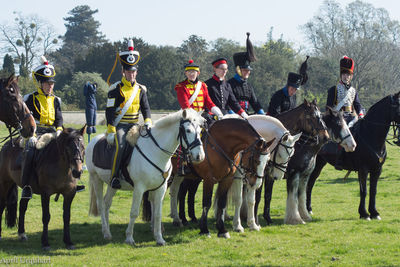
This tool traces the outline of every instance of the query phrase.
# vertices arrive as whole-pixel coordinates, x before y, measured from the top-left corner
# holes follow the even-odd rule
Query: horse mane
[[[385,97],[380,100],[371,106],[368,110],[365,116],[366,116],[372,112],[373,112],[373,110],[377,108],[377,107],[381,105],[381,102],[383,102],[387,100],[389,98],[393,96],[391,95],[389,95]]]
[[[164,117],[161,118],[156,121],[155,122],[153,127],[158,128],[163,128],[170,125],[171,123],[175,123],[177,121],[182,118],[182,116],[183,110],[179,110],[179,111],[172,113],[169,114]],[[185,109],[186,111],[186,119],[193,121],[195,118],[200,117],[201,117],[198,112],[192,109]]]

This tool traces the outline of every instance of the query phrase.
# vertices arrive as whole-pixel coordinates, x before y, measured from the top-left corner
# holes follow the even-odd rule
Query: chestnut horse
[[[33,136],[36,129],[36,125],[35,121],[28,108],[24,102],[20,94],[20,89],[18,86],[18,77],[11,75],[8,79],[2,78],[0,80],[0,121],[4,122],[7,127],[9,131],[9,136],[3,139],[3,141],[13,137],[19,131],[21,135],[25,138]],[[13,133],[12,128],[16,129]]]
[[[87,127],[85,125],[81,130],[77,130],[70,128],[66,129],[56,138],[54,133],[50,133],[42,135],[38,142],[34,158],[36,167],[31,180],[31,185],[33,193],[41,195],[43,229],[41,241],[43,250],[48,250],[50,247],[48,240],[48,224],[50,220],[49,205],[51,194],[62,194],[64,199],[63,205],[64,235],[63,240],[68,249],[75,249],[70,237],[70,211],[72,202],[76,192],[76,179],[79,179],[83,171],[84,145],[83,136]],[[9,141],[2,148],[0,154],[0,223],[2,218],[2,213],[7,205],[7,225],[11,227],[15,225],[16,221],[17,198],[18,194],[17,189],[17,185],[21,187],[21,161],[23,149]],[[18,227],[18,232],[19,238],[23,241],[27,240],[24,223],[25,221],[25,213],[28,205],[29,199],[20,199]],[[46,145],[43,144],[42,140],[47,140]],[[40,145],[44,146],[41,148],[37,147]]]

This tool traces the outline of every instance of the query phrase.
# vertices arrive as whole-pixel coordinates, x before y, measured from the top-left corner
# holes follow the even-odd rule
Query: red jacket
[[[210,111],[215,105],[209,96],[207,86],[203,81],[199,93],[196,98],[190,106],[189,104],[189,100],[196,88],[196,84],[194,84],[186,79],[186,80],[179,83],[175,86],[175,91],[176,89],[178,101],[182,109],[188,108],[192,108],[197,111],[201,111],[206,108]]]

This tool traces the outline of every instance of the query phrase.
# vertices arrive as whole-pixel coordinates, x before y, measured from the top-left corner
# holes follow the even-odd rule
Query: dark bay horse
[[[386,158],[386,151],[385,140],[389,130],[391,122],[400,123],[400,106],[399,93],[386,96],[371,107],[364,118],[359,120],[351,129],[354,137],[357,143],[357,149],[353,152],[344,154],[344,170],[358,171],[358,177],[360,189],[360,201],[358,210],[361,219],[380,219],[380,215],[376,208],[376,203],[377,183],[382,171],[382,167]],[[336,158],[336,153],[342,153],[336,149],[334,144],[328,143],[320,151],[316,159],[316,166],[310,177],[307,187],[307,210],[311,213],[311,193],[315,182],[324,166],[328,163],[335,166]],[[365,206],[365,200],[367,193],[367,183],[368,173],[370,176],[370,192],[368,213]]]
[[[84,143],[83,136],[87,127],[85,125],[81,130],[77,130],[70,128],[66,129],[56,138],[54,133],[45,134],[41,138],[47,139],[47,145],[35,151],[35,171],[31,180],[31,185],[33,193],[41,195],[43,231],[41,240],[43,249],[47,250],[50,248],[48,240],[48,224],[50,220],[49,205],[51,194],[62,194],[64,199],[63,205],[64,235],[63,240],[68,249],[75,249],[70,237],[70,211],[72,202],[76,192],[76,179],[80,178],[82,171],[84,152]],[[1,223],[2,213],[7,205],[7,211],[6,216],[8,226],[14,226],[16,221],[17,198],[18,196],[17,185],[22,187],[21,180],[21,160],[23,149],[18,146],[12,144],[9,140],[0,151],[0,221]],[[28,205],[29,199],[20,199],[18,227],[18,234],[21,240],[27,240],[24,227],[25,215]],[[40,138],[37,144],[42,143]]]
[[[25,104],[20,94],[20,89],[18,86],[18,77],[12,75],[8,78],[0,78],[0,121],[4,122],[9,130],[9,137],[13,137],[12,128],[13,128],[20,132],[22,136],[26,138],[33,136],[36,129],[36,124],[34,119],[29,110]]]
[[[295,146],[295,152],[289,162],[286,175],[287,189],[287,194],[286,210],[284,222],[288,224],[303,224],[307,221],[312,220],[305,208],[305,197],[307,180],[315,165],[315,159],[318,152],[322,145],[328,141],[326,132],[314,127],[304,127],[301,131],[303,132],[302,136]],[[339,143],[349,151],[354,151],[356,144],[343,118],[343,114],[328,108],[325,116],[317,115],[320,119],[320,123],[326,126],[330,136],[335,142]],[[265,191],[265,196],[264,217],[269,225],[272,221],[270,215],[270,206],[272,195],[274,180],[266,176]],[[297,127],[293,121],[293,118],[298,118],[294,110],[280,114],[277,118],[292,132],[296,132],[300,130],[298,125]],[[316,114],[320,113],[315,101],[310,106]]]
[[[233,175],[241,161],[242,166],[246,174],[246,178],[251,185],[256,184],[257,178],[262,177],[267,162],[269,158],[269,146],[273,143],[274,139],[267,143],[246,120],[239,119],[224,119],[214,123],[206,133],[203,142],[204,149],[206,153],[206,158],[203,162],[193,165],[194,173],[185,177],[188,179],[196,179],[200,176],[203,180],[203,212],[200,221],[200,234],[210,235],[207,224],[207,216],[211,206],[213,187],[215,183],[218,183],[217,194],[218,198],[217,207],[217,222],[218,236],[228,238],[230,237],[228,232],[225,228],[223,215],[227,199],[227,193],[233,182]],[[177,195],[178,190],[183,177],[175,176],[170,188],[171,194],[171,210],[174,221],[180,219],[176,213]],[[174,168],[173,173],[176,173],[176,158],[173,163]],[[242,151],[242,157],[240,160],[240,152]]]

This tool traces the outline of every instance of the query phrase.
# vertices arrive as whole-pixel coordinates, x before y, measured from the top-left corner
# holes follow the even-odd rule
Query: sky
[[[7,2],[0,10],[0,23],[12,22],[14,10],[25,15],[35,14],[53,25],[57,33],[63,35],[66,30],[63,18],[68,17],[68,12],[78,5],[88,5],[92,10],[99,9],[94,18],[101,23],[100,30],[111,41],[121,40],[125,37],[140,37],[149,44],[178,46],[191,35],[195,34],[209,41],[213,41],[220,37],[236,41],[245,46],[246,32],[251,32],[251,40],[256,46],[265,42],[271,27],[273,27],[273,38],[278,39],[282,34],[285,41],[291,41],[298,47],[307,45],[301,26],[311,20],[313,16],[317,14],[324,0],[241,0],[203,0],[199,1],[167,0],[116,0],[110,1],[88,0],[48,1],[16,0]],[[400,20],[400,1],[392,0],[363,0],[378,8],[384,8],[389,11],[391,19]],[[343,8],[352,1],[344,0],[336,0]]]

